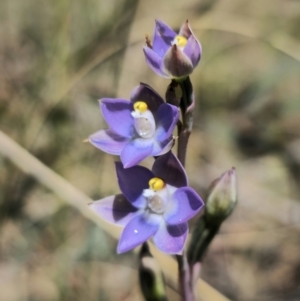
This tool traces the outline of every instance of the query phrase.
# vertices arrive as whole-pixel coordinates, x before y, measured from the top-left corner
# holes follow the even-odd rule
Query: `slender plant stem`
[[[189,77],[179,83],[182,91],[182,95],[180,105],[182,116],[182,122],[177,124],[178,132],[178,148],[177,155],[179,160],[184,167],[185,165],[187,147],[190,135],[192,130],[193,120],[193,110],[194,106],[193,89]],[[188,263],[186,251],[184,250],[182,255],[177,255],[176,258],[178,263],[179,277],[179,281],[182,297],[184,301],[194,301],[195,299],[193,285],[193,281],[191,278],[192,274]]]
[[[199,279],[201,271],[202,266],[202,262],[198,262],[191,266],[190,264],[190,274],[192,286],[193,291],[195,292],[196,284],[198,279]]]
[[[192,131],[193,122],[194,99],[193,88],[190,80],[188,76],[187,78],[179,83],[181,88],[182,94],[180,105],[181,112],[182,116],[182,124],[178,128],[178,146],[177,155],[180,162],[185,166],[187,147],[190,135]]]
[[[186,157],[187,147],[186,147],[188,143],[189,138],[191,133],[186,129],[183,129],[178,135],[178,158],[182,165],[185,166]]]

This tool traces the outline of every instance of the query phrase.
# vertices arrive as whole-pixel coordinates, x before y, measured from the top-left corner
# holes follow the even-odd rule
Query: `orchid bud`
[[[235,169],[234,167],[221,175],[220,177],[213,181],[209,189],[208,196],[205,203],[206,204],[204,213],[198,220],[193,232],[191,242],[188,249],[188,259],[191,266],[194,267],[197,262],[201,262],[206,251],[209,245],[215,236],[217,234],[222,223],[230,214],[233,210],[237,202],[237,183]]]
[[[233,168],[223,173],[220,177],[213,181],[209,189],[208,196],[206,200],[206,213],[208,218],[225,219],[231,213],[237,202],[237,184],[235,168]]]

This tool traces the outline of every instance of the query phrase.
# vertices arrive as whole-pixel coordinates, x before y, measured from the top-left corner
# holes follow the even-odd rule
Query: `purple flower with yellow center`
[[[184,78],[193,72],[193,70],[199,63],[202,51],[200,43],[195,37],[187,20],[182,26],[178,34],[167,25],[161,21],[156,20],[156,23],[154,35],[153,46],[146,36],[146,40],[147,46],[144,47],[144,50],[146,61],[153,71],[159,75],[166,78]]]
[[[169,151],[173,145],[173,137],[172,133],[179,117],[179,112],[178,108],[170,104],[166,104],[163,100],[152,88],[145,84],[141,84],[133,90],[131,94],[130,100],[115,98],[117,99],[105,98],[100,101],[100,106],[103,116],[109,127],[109,129],[99,131],[89,137],[89,141],[98,148],[110,154],[116,155],[120,155],[124,168],[132,167],[144,159],[149,156],[159,156]]]
[[[142,166],[134,166],[125,170],[120,162],[116,162],[116,170],[120,189],[122,194],[107,197],[101,200],[92,203],[90,207],[103,218],[108,221],[125,227],[121,235],[117,249],[118,253],[126,252],[132,249],[153,237],[153,241],[157,248],[166,253],[175,254],[181,254],[188,234],[188,225],[187,221],[196,215],[203,206],[203,201],[193,189],[188,186],[186,173],[177,158],[170,151],[168,153],[157,158],[153,166],[152,171]]]

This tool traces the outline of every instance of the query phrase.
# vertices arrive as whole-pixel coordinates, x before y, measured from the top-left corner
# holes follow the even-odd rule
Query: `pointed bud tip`
[[[237,191],[236,170],[234,166],[232,168],[225,172],[218,178],[212,182],[208,195],[206,202],[206,210],[208,215],[212,217],[219,217],[224,219],[231,213],[237,202]]]

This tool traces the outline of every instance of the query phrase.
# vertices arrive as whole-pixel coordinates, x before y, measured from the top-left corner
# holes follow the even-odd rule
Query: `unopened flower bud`
[[[220,177],[213,181],[209,190],[208,196],[206,200],[206,213],[209,217],[220,218],[225,219],[232,211],[237,202],[237,184],[235,168],[234,167],[229,170],[223,173]]]
[[[231,169],[222,174],[220,177],[213,181],[209,189],[208,197],[206,199],[205,213],[199,218],[192,234],[192,237],[190,245],[188,249],[188,258],[190,265],[196,269],[198,268],[194,265],[201,261],[209,245],[215,236],[217,234],[222,223],[230,214],[234,208],[237,202],[237,184],[235,168],[231,168]]]

